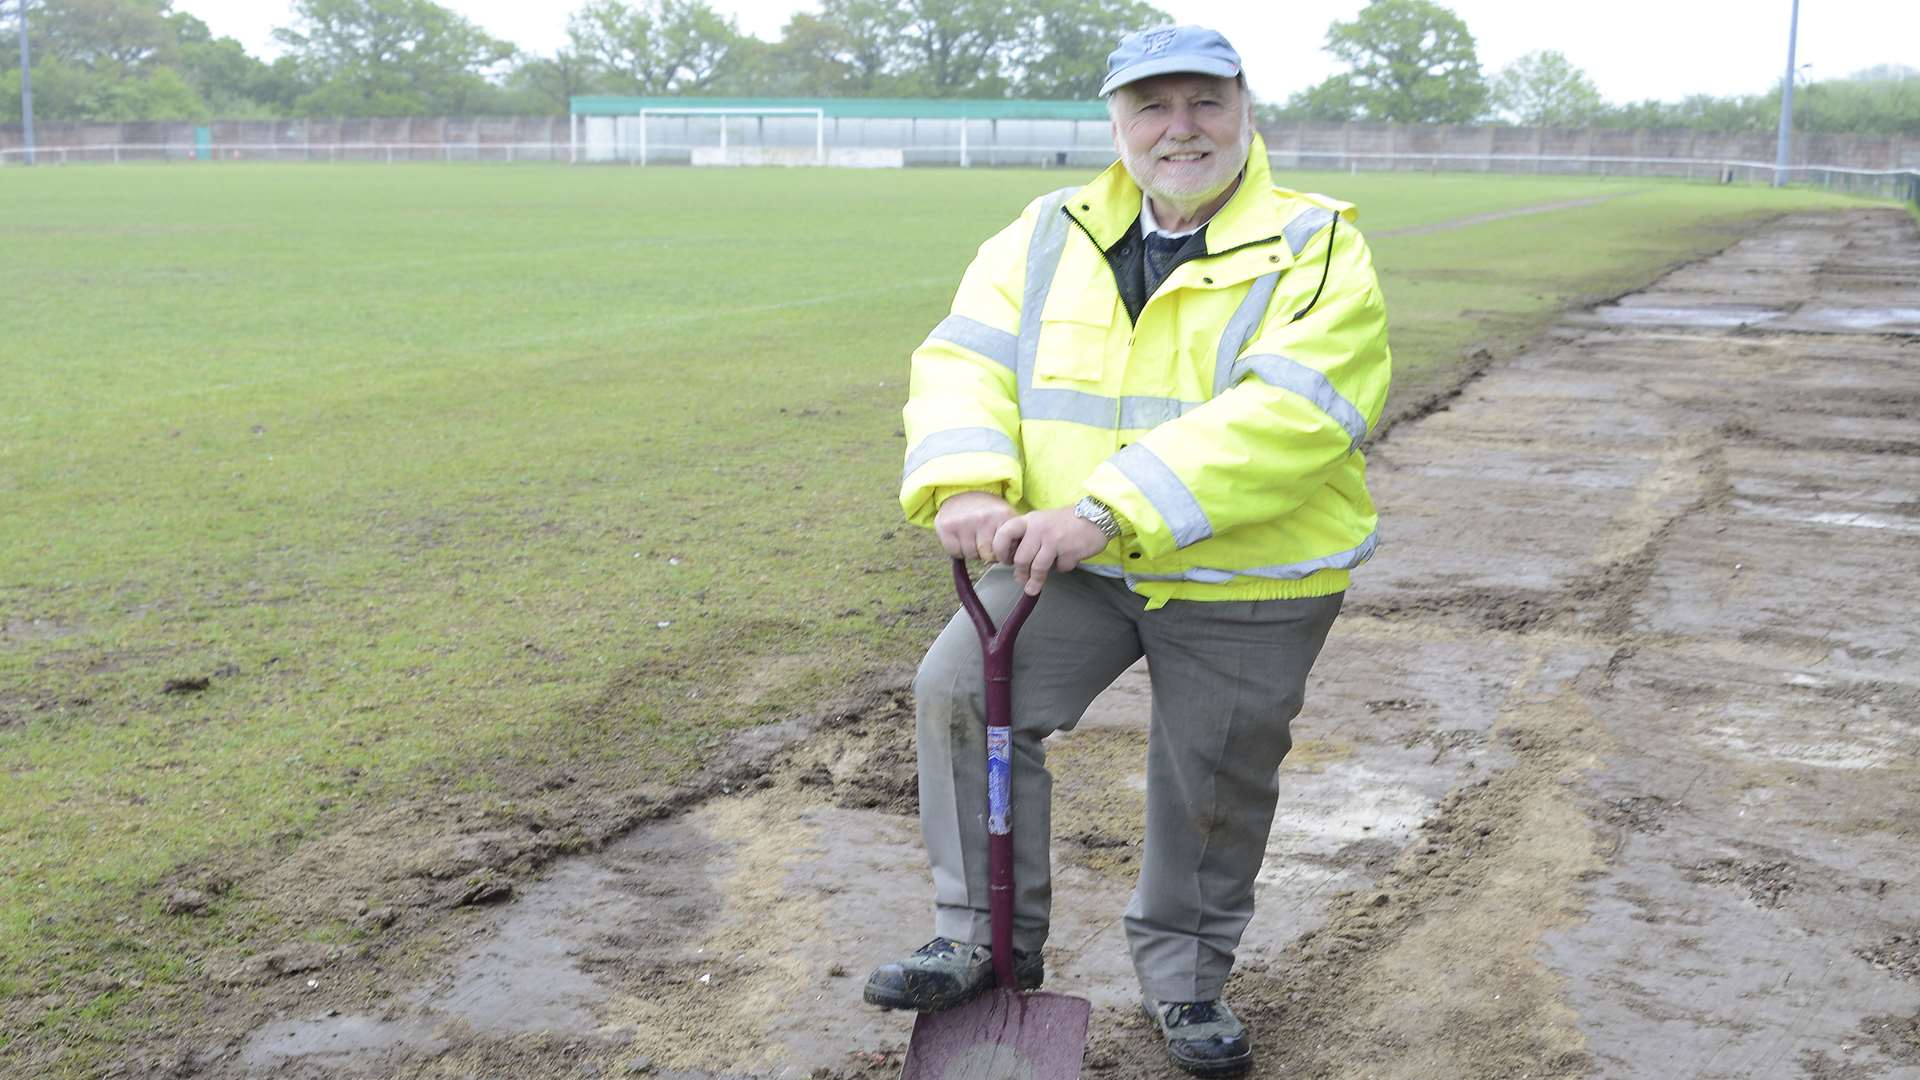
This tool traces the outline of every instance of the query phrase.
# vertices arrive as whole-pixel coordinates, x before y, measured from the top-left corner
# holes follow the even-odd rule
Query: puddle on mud
[[[1903,532],[1920,532],[1920,519],[1863,511],[1830,511],[1808,512],[1788,506],[1768,505],[1744,499],[1734,499],[1730,505],[1738,511],[1760,517],[1794,523]]]
[[[1720,329],[1761,326],[1771,330],[1850,334],[1920,334],[1920,307],[1863,307],[1809,306],[1792,309],[1755,305],[1689,305],[1620,303],[1593,308],[1592,316],[1605,324],[1636,327],[1655,326]]]
[[[1828,329],[1843,332],[1874,333],[1920,333],[1920,307],[1859,308],[1826,306],[1810,307],[1798,309],[1790,321],[1795,329]]]
[[[1852,710],[1815,702],[1786,724],[1778,713],[1740,710],[1727,717],[1727,722],[1710,726],[1702,734],[1702,742],[1751,760],[1764,760],[1842,770],[1866,770],[1886,767],[1912,754],[1912,736],[1906,727],[1886,720],[1849,714]]]
[[[1803,520],[1808,523],[1879,529],[1890,529],[1898,531],[1920,532],[1920,522],[1901,521],[1865,513],[1844,513],[1828,512],[1807,516]]]
[[[1391,771],[1356,762],[1339,762],[1316,774],[1289,773],[1268,846],[1267,858],[1257,878],[1263,903],[1271,901],[1297,907],[1314,907],[1302,901],[1325,891],[1353,887],[1370,875],[1357,874],[1348,857],[1356,844],[1373,843],[1385,851],[1398,851],[1432,812],[1437,801],[1424,795],[1407,772],[1412,762],[1404,762]],[[1450,777],[1457,771],[1450,766],[1443,771]]]
[[[1617,304],[1595,308],[1593,314],[1603,321],[1623,325],[1687,326],[1717,329],[1724,329],[1767,322],[1785,315],[1784,309],[1766,307],[1737,305],[1686,307]]]
[[[366,1016],[322,1016],[274,1023],[256,1032],[241,1054],[241,1063],[250,1069],[273,1069],[296,1059],[310,1066],[341,1068],[352,1067],[357,1060],[397,1049],[410,1049],[430,1054],[446,1048],[448,1041],[437,1034],[438,1026],[430,1021],[388,1021]]]
[[[437,1052],[463,1030],[495,1037],[550,1031],[590,1034],[599,1029],[595,1011],[613,991],[580,967],[599,945],[649,922],[647,889],[635,889],[628,875],[589,859],[560,861],[548,876],[524,889],[518,901],[503,910],[495,926],[438,982],[403,995],[384,1017],[346,1015],[283,1021],[257,1031],[242,1051],[242,1064],[265,1069],[299,1058],[303,1063],[349,1068],[391,1051]],[[683,826],[670,825],[635,836],[608,852],[613,860],[629,859],[667,847],[692,857],[700,846]],[[704,881],[700,862],[692,859],[674,869],[674,874]]]

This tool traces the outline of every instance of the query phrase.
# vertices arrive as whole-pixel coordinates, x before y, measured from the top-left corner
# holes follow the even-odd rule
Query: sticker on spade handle
[[[1010,728],[996,728],[987,729],[988,827],[992,835],[1006,835],[1009,831],[1010,775],[1011,771],[1010,750]]]

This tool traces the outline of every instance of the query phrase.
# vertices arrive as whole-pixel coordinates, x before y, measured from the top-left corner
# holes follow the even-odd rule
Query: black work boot
[[[1191,1074],[1208,1077],[1238,1076],[1251,1070],[1253,1059],[1251,1043],[1244,1026],[1231,1012],[1223,1000],[1188,1002],[1160,1002],[1146,996],[1143,1006],[1147,1014],[1157,1025],[1166,1040],[1169,1057],[1178,1067]]]
[[[887,1008],[934,1012],[963,1004],[995,985],[991,948],[938,937],[903,960],[886,963],[876,968],[865,985],[864,1001]],[[1037,989],[1044,981],[1043,961],[1039,952],[1028,954],[1016,949],[1013,956],[1014,974],[1021,990]]]

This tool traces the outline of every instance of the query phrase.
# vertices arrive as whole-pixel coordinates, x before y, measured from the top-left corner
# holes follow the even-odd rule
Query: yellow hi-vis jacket
[[[1022,511],[1070,506],[1089,494],[1110,506],[1129,530],[1081,568],[1124,580],[1155,609],[1171,599],[1236,600],[1313,597],[1340,592],[1377,545],[1377,515],[1366,487],[1360,443],[1381,415],[1391,374],[1384,304],[1351,204],[1274,187],[1262,139],[1254,137],[1241,186],[1205,227],[1206,255],[1178,264],[1131,321],[1104,253],[1137,230],[1141,192],[1118,162],[1085,187],[1040,197],[1014,223],[984,243],[963,277],[950,313],[912,355],[901,504],[910,522],[930,526],[941,501],[964,490],[994,491]]]

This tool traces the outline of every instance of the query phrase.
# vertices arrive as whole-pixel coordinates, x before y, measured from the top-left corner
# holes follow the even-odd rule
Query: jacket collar
[[[1279,237],[1285,224],[1275,212],[1276,198],[1263,137],[1254,133],[1239,189],[1204,227],[1208,255]],[[1140,218],[1141,190],[1118,160],[1066,201],[1065,208],[1086,230],[1103,251],[1118,243]]]

